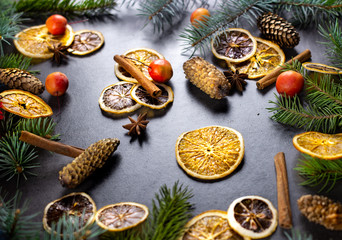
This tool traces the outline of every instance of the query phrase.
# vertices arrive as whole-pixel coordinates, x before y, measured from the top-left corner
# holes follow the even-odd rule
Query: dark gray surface
[[[121,142],[113,160],[78,187],[72,190],[63,188],[58,181],[58,172],[63,166],[72,161],[71,158],[40,150],[39,162],[41,166],[36,172],[38,177],[31,177],[19,185],[25,199],[29,199],[32,212],[41,212],[37,219],[41,220],[43,209],[47,203],[73,191],[84,191],[91,195],[99,208],[105,205],[125,201],[132,201],[141,203],[151,207],[151,200],[162,184],[166,184],[170,187],[178,180],[193,190],[194,196],[191,200],[196,205],[195,214],[212,209],[226,210],[233,200],[244,195],[259,195],[269,199],[277,207],[276,180],[273,158],[277,152],[284,152],[286,157],[294,226],[313,235],[313,239],[342,239],[342,232],[329,231],[318,225],[309,223],[299,212],[295,201],[303,194],[315,194],[318,190],[298,185],[304,180],[293,169],[298,162],[300,155],[291,143],[294,135],[304,131],[287,127],[270,120],[271,115],[265,108],[273,106],[267,102],[274,99],[275,87],[270,87],[262,91],[257,89],[254,81],[249,81],[243,94],[235,92],[223,100],[213,100],[185,79],[182,66],[189,56],[181,55],[182,49],[179,34],[189,22],[190,12],[184,17],[183,21],[168,33],[160,37],[153,33],[151,25],[142,30],[142,19],[138,17],[135,9],[122,7],[116,14],[117,18],[86,22],[73,25],[74,30],[88,29],[101,31],[105,38],[105,45],[97,52],[89,56],[81,57],[70,57],[68,63],[58,66],[48,60],[31,68],[41,70],[40,79],[44,82],[47,75],[52,72],[59,71],[64,73],[69,77],[70,84],[66,95],[60,98],[61,107],[59,113],[57,98],[51,96],[45,91],[41,96],[54,110],[53,117],[58,124],[56,130],[60,135],[63,143],[85,148],[100,139],[108,137],[118,137]],[[161,111],[149,111],[148,125],[146,135],[143,139],[131,139],[122,126],[130,121],[126,118],[109,118],[102,113],[98,105],[98,99],[103,88],[119,81],[114,74],[114,65],[113,56],[138,47],[152,48],[163,54],[172,63],[174,75],[170,82],[175,96],[173,104]],[[235,172],[222,180],[206,182],[191,178],[177,165],[175,154],[175,142],[179,135],[183,132],[210,125],[219,125],[231,127],[241,132],[245,141],[245,156],[243,161]],[[328,63],[324,55],[325,49],[316,42],[321,39],[315,30],[300,31],[301,39],[300,44],[292,50],[285,52],[288,59],[308,48],[312,51],[312,62]],[[341,191],[342,185],[338,184],[332,191],[324,194],[336,200],[342,201]],[[15,192],[15,183],[2,180],[1,185],[11,192]],[[280,227],[269,239],[286,239]],[[241,27],[250,30],[253,35],[259,36],[259,32],[254,26],[246,25]],[[205,58],[210,62],[215,62],[210,52]],[[133,113],[133,117],[137,118],[138,112]]]

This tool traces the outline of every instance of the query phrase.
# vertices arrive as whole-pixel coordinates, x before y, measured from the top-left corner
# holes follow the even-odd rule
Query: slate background
[[[23,199],[30,199],[30,212],[40,212],[36,219],[40,221],[46,204],[71,192],[86,192],[95,200],[98,209],[108,204],[129,201],[139,202],[152,208],[151,201],[155,194],[164,183],[170,188],[177,180],[192,189],[194,196],[191,200],[195,205],[195,215],[207,210],[214,209],[226,210],[231,202],[236,198],[247,195],[259,195],[269,199],[277,207],[276,180],[273,158],[277,152],[284,152],[286,157],[294,227],[313,235],[314,240],[332,239],[337,240],[342,239],[342,232],[330,231],[321,226],[309,222],[299,213],[296,202],[302,194],[316,194],[318,189],[298,185],[304,180],[293,169],[298,162],[300,155],[292,144],[292,137],[304,130],[291,128],[272,121],[266,108],[274,106],[268,100],[275,100],[276,89],[273,85],[262,91],[256,88],[255,81],[249,80],[245,91],[241,94],[235,91],[223,100],[212,100],[186,79],[181,66],[190,56],[182,54],[183,47],[179,35],[188,24],[192,10],[188,11],[181,21],[163,35],[153,34],[152,24],[143,28],[144,19],[138,16],[136,7],[127,8],[123,6],[113,11],[114,17],[98,19],[71,25],[75,31],[83,29],[96,30],[102,32],[105,38],[105,45],[94,54],[82,57],[71,56],[67,63],[58,66],[50,60],[30,67],[41,71],[39,78],[44,82],[47,75],[52,72],[59,71],[64,73],[68,76],[70,83],[67,93],[60,99],[60,112],[57,99],[45,91],[41,96],[52,108],[54,112],[53,118],[57,122],[56,133],[61,133],[61,142],[84,148],[103,138],[116,137],[122,142],[111,161],[75,189],[62,188],[58,180],[58,171],[74,159],[41,150],[39,156],[40,168],[35,170],[37,176],[21,182],[19,188],[23,193]],[[125,117],[112,118],[103,114],[97,104],[102,89],[118,81],[114,73],[114,63],[113,56],[138,47],[152,48],[163,54],[173,65],[174,75],[169,84],[174,90],[174,102],[164,110],[149,111],[149,123],[144,138],[133,140],[121,126],[130,121]],[[241,132],[245,141],[245,155],[242,163],[231,175],[221,180],[206,182],[189,177],[177,164],[174,150],[176,140],[181,133],[209,125],[218,125],[231,127]],[[323,45],[316,43],[322,39],[315,28],[300,31],[301,40],[298,46],[285,52],[287,60],[308,48],[312,51],[312,62],[328,63]],[[339,182],[331,192],[322,194],[342,202],[342,186]],[[6,182],[3,178],[0,185],[11,193],[15,192],[16,186],[15,182]],[[246,28],[255,36],[260,36],[259,30],[254,26],[246,24],[237,27]],[[268,239],[286,239],[282,230],[278,227],[277,231]],[[209,51],[204,59],[219,66]],[[16,51],[11,47],[7,47],[7,51]],[[140,110],[131,115],[136,118]]]

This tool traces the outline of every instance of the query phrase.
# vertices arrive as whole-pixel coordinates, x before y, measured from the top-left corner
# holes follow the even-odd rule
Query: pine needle
[[[291,237],[289,233],[285,231],[284,233],[287,238],[287,240],[313,240],[313,238],[311,234],[302,233],[298,228],[297,230],[293,228],[291,230]]]
[[[7,55],[0,57],[0,68],[18,68],[22,70],[26,70],[29,68],[32,59],[24,56],[21,54],[12,53]]]
[[[20,132],[24,130],[30,132],[39,136],[47,138],[51,140],[60,140],[59,138],[60,134],[53,135],[54,130],[56,125],[53,120],[52,118],[44,118],[40,117],[42,118],[31,119],[21,118],[18,122],[17,126],[16,127],[16,131]]]

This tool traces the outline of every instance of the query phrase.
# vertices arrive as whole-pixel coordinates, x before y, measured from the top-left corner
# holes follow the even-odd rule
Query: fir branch
[[[300,185],[315,187],[321,185],[319,192],[326,190],[327,192],[333,189],[337,181],[342,179],[342,159],[334,160],[328,161],[330,160],[324,160],[312,157],[306,154],[302,154],[302,159],[299,159],[299,164],[293,169],[299,172],[297,173],[307,179]]]
[[[40,117],[42,118],[31,119],[21,118],[18,122],[17,126],[16,127],[16,131],[20,132],[24,130],[35,134],[39,136],[47,138],[51,140],[60,140],[59,138],[60,134],[53,135],[53,133],[55,129],[56,123],[55,124],[52,118],[44,118]]]
[[[3,111],[3,118],[4,119],[0,120],[0,139],[5,136],[8,132],[12,132],[14,129],[19,118],[21,118],[16,115],[11,113],[10,113],[6,111]]]
[[[286,230],[284,233],[288,240],[313,240],[313,238],[311,234],[302,233],[298,228],[297,230],[293,228],[291,230],[291,237]]]
[[[7,54],[1,57],[0,58],[0,68],[18,68],[22,70],[26,70],[29,68],[32,59],[24,56],[22,54],[18,54],[12,53],[11,54]]]

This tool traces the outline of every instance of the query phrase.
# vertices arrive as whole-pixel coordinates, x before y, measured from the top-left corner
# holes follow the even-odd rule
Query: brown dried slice
[[[44,228],[47,232],[51,233],[51,227],[53,223],[57,223],[59,219],[63,217],[63,215],[77,217],[82,220],[80,228],[86,227],[94,222],[96,210],[96,205],[92,198],[87,194],[83,192],[75,192],[64,196],[63,197],[51,202],[45,207],[43,219],[43,224]]]
[[[68,49],[68,51],[75,55],[85,55],[93,52],[97,50],[103,45],[104,41],[104,37],[101,32],[96,31],[92,30],[81,30],[74,33],[74,40],[72,44]]]
[[[233,201],[230,205],[228,209],[228,220],[231,227],[238,233],[243,236],[248,237],[255,239],[264,238],[270,236],[275,230],[277,226],[277,212],[272,203],[268,199],[258,196],[244,196]]]
[[[238,28],[230,28],[225,31],[219,33],[211,42],[211,49],[213,53],[217,58],[225,60],[228,62],[242,62],[248,59],[254,55],[256,51],[257,47],[257,43],[254,37],[250,33],[250,32],[244,29]]]
[[[115,232],[122,231],[135,227],[140,224],[144,222],[147,218],[149,214],[149,210],[145,205],[133,202],[123,202],[104,206],[97,212],[95,218],[98,225],[102,228],[107,230],[111,232]]]

